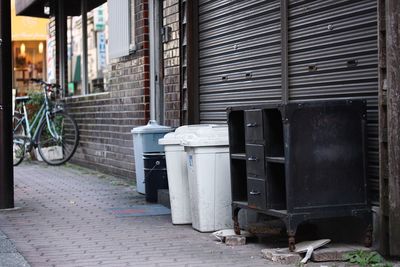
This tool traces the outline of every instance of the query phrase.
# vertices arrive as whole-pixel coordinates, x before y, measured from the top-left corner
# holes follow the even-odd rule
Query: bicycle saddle
[[[29,96],[20,96],[22,97],[18,97],[14,98],[17,100],[15,101],[21,101],[21,102],[25,101],[25,102],[31,99]]]

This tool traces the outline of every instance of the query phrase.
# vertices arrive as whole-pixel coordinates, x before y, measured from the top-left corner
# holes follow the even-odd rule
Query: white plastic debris
[[[294,252],[299,253],[306,253],[305,257],[302,259],[301,263],[306,263],[311,257],[314,250],[323,246],[327,244],[332,240],[328,239],[320,239],[322,240],[308,241],[301,242],[297,244],[296,243],[296,248]]]
[[[305,264],[311,257],[314,250],[315,249],[311,246],[310,245],[307,249],[306,255],[305,256],[301,261],[301,263]]]

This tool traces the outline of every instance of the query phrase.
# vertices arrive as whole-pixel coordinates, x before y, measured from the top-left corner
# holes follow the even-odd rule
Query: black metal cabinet
[[[228,116],[231,164],[232,203],[235,231],[239,233],[238,213],[241,208],[253,209],[258,212],[281,218],[286,223],[289,240],[289,246],[293,251],[295,244],[295,236],[298,225],[307,220],[322,218],[349,216],[362,217],[368,227],[366,244],[371,245],[371,212],[367,194],[366,167],[366,102],[359,100],[341,100],[339,101],[323,101],[277,105],[271,104],[228,108]]]

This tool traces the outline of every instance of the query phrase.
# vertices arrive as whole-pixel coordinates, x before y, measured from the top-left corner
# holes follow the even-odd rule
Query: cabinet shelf
[[[231,156],[232,159],[246,160],[246,154],[244,153],[232,153]]]
[[[275,163],[279,163],[284,164],[285,162],[285,158],[283,157],[266,157],[266,161],[268,162]]]
[[[252,208],[249,209],[251,209],[256,210],[265,214],[274,216],[278,217],[282,217],[287,215],[287,210],[281,210],[273,209],[263,210]],[[233,201],[232,203],[236,206],[242,208],[249,208],[248,204],[248,202],[246,201]]]

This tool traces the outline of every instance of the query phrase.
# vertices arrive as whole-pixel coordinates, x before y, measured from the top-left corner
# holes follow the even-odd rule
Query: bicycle
[[[30,96],[21,97],[17,97],[16,100],[21,102],[21,108],[15,111],[13,118],[13,165],[16,166],[22,162],[26,153],[31,151],[33,148],[37,148],[40,156],[48,165],[60,165],[68,161],[74,154],[78,145],[79,139],[79,132],[77,124],[73,118],[65,111],[62,105],[53,103],[51,98],[58,93],[60,85],[47,83],[39,79],[31,79],[31,81],[39,84],[43,87],[44,100],[32,123],[29,122],[27,109],[25,103],[30,100]]]

